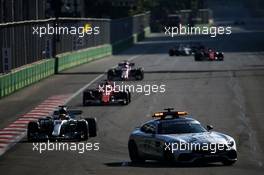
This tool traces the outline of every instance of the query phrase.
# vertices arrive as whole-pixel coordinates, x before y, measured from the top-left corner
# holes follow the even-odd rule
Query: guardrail
[[[112,50],[111,45],[107,44],[108,45],[104,45],[86,49],[77,51],[77,52],[72,53],[72,52],[58,55],[58,69],[57,69],[59,72],[75,66],[92,61],[96,59],[104,57],[112,54]]]
[[[54,74],[54,59],[47,59],[49,60],[44,60],[40,62],[29,65],[26,66],[19,70],[16,70],[8,74],[7,74],[0,76],[0,98],[1,98],[10,94],[22,88],[32,84],[49,76]]]

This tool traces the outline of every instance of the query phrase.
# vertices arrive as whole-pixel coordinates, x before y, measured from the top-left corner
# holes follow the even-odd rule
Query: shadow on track
[[[169,163],[153,161],[147,161],[149,162],[142,163],[138,164],[140,163],[125,162],[115,162],[105,163],[106,166],[113,167],[134,167],[151,168],[200,168],[217,167],[222,167],[223,165],[219,163],[220,164],[212,163],[207,163],[209,164],[203,163],[190,163],[186,164],[180,163]]]

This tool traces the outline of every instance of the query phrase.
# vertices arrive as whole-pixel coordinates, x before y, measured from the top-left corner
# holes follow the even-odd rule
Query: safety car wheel
[[[165,155],[163,155],[164,157],[164,161],[169,163],[173,163],[175,159],[173,153],[169,150],[167,150],[163,149],[165,150],[163,154]]]
[[[140,157],[138,153],[138,149],[136,143],[132,140],[130,140],[128,144],[129,154],[130,158],[133,164],[134,163],[143,163],[146,161]]]

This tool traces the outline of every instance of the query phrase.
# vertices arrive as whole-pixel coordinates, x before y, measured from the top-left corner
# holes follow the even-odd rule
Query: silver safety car
[[[146,160],[156,160],[169,162],[192,163],[203,163],[220,162],[226,165],[233,165],[237,160],[237,153],[235,140],[231,137],[225,134],[214,131],[211,131],[213,127],[209,125],[206,129],[201,125],[199,121],[187,116],[187,112],[181,111],[173,111],[173,108],[169,108],[162,112],[158,112],[153,115],[154,119],[145,123],[140,127],[136,128],[131,134],[129,138],[128,145],[129,155],[132,162],[140,163]]]

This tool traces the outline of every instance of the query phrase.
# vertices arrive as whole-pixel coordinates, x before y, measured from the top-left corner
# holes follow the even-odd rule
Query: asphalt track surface
[[[223,37],[216,41],[206,37],[191,37],[192,40],[203,40],[206,45],[215,46],[225,52],[225,62],[194,62],[193,57],[169,57],[167,51],[169,47],[180,40],[171,40],[159,34],[153,34],[151,37],[119,55],[109,57],[71,69],[20,91],[0,101],[1,105],[1,128],[21,114],[29,111],[44,100],[53,95],[73,94],[85,85],[100,75],[107,69],[113,66],[121,60],[133,58],[136,64],[144,67],[146,73],[144,81],[136,82],[125,82],[129,84],[162,84],[166,85],[166,93],[153,93],[148,96],[141,93],[133,93],[132,103],[127,106],[107,106],[81,107],[81,95],[78,95],[69,102],[70,106],[83,110],[85,116],[92,116],[98,118],[99,136],[87,141],[100,143],[100,151],[88,151],[83,154],[70,151],[47,151],[41,154],[33,149],[32,143],[27,143],[25,139],[12,148],[0,158],[0,171],[6,174],[137,174],[219,174],[227,173],[236,174],[262,174],[263,170],[263,129],[262,125],[264,113],[263,109],[264,75],[264,60],[261,46],[253,44],[250,39],[257,42],[257,38],[264,38],[262,33],[250,33],[246,38],[244,34],[234,34],[231,39]],[[211,124],[215,126],[215,130],[226,133],[234,137],[238,145],[239,160],[234,166],[228,167],[216,164],[201,167],[191,166],[169,166],[156,162],[150,162],[140,165],[131,165],[128,157],[127,144],[129,134],[133,128],[150,119],[150,114],[165,107],[174,107],[180,110],[187,110],[197,119],[206,124]],[[250,43],[247,48],[243,48],[243,42]],[[189,36],[183,39],[189,40]]]
[[[99,129],[99,136],[89,139],[88,142],[101,144],[99,151],[87,151],[82,154],[72,151],[46,151],[42,153],[33,150],[33,145],[24,139],[22,140],[0,157],[0,174],[11,175],[18,174],[22,175],[35,174],[61,174],[65,175],[84,174],[191,174],[263,174],[264,152],[264,129],[262,125],[264,121],[264,70],[263,41],[264,33],[260,31],[254,32],[238,32],[228,36],[217,37],[213,39],[207,36],[198,36],[175,38],[169,38],[161,34],[152,34],[149,38],[120,54],[95,61],[66,71],[58,75],[53,76],[5,98],[0,101],[0,128],[4,128],[11,122],[15,120],[21,115],[26,113],[51,96],[58,95],[73,94],[96,78],[100,76],[90,87],[95,86],[97,82],[106,78],[106,75],[101,76],[108,68],[115,66],[121,60],[129,59],[145,69],[145,80],[136,82],[131,80],[126,84],[135,84],[166,85],[166,92],[147,95],[143,93],[133,93],[131,103],[127,106],[104,106],[82,107],[82,96],[77,94],[68,104],[73,107],[84,111],[84,116],[91,116],[97,118]],[[237,143],[238,151],[238,161],[232,166],[224,166],[220,164],[212,164],[205,166],[188,165],[184,166],[171,166],[157,162],[147,162],[143,164],[135,165],[131,164],[128,156],[127,143],[129,135],[133,128],[148,120],[153,112],[161,110],[166,107],[173,107],[179,110],[185,110],[204,124],[210,124],[214,126],[215,130],[225,133],[234,137]],[[177,42],[197,40],[208,46],[215,47],[225,52],[225,60],[221,62],[194,62],[193,57],[169,57],[167,53],[168,49]]]

